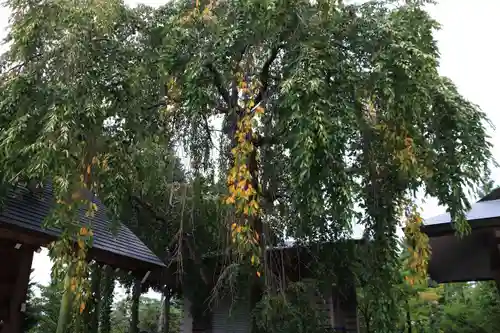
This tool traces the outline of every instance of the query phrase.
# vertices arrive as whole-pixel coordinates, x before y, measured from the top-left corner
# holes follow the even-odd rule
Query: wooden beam
[[[151,272],[152,271],[148,271],[144,276],[141,282],[143,285],[149,276]]]
[[[161,312],[161,316],[160,328],[159,333],[168,333],[170,328],[170,318],[169,314],[170,312],[170,308],[171,294],[169,288],[165,285],[163,292],[163,302],[161,305],[162,307]]]
[[[13,225],[6,224],[2,223],[0,229],[0,239],[17,243],[21,243],[30,245],[34,247],[46,246],[48,244],[55,238],[49,235],[42,234],[32,231],[20,228]]]
[[[11,300],[9,306],[9,319],[4,328],[5,332],[10,333],[21,333],[21,326],[23,317],[21,310],[24,302],[25,302],[27,293],[30,275],[33,256],[33,250],[29,248],[24,248],[19,251],[19,256],[17,278],[15,283]]]

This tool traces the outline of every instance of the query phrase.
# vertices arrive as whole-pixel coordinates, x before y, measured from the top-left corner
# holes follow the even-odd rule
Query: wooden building
[[[320,281],[321,287],[317,293],[310,294],[312,307],[324,314],[326,328],[334,332],[344,332],[357,333],[359,328],[357,313],[355,282],[351,272],[344,267],[339,267],[332,262],[325,261],[325,257],[335,252],[336,244],[329,244],[315,247],[294,246],[278,247],[267,250],[267,262],[274,264],[268,266],[267,279],[279,280],[277,293],[291,283],[308,279],[325,279]],[[238,296],[227,294],[207,304],[205,300],[197,298],[193,299],[184,298],[183,319],[181,325],[181,333],[250,333],[251,317],[251,312],[249,300],[249,294],[243,297],[239,291]],[[319,265],[325,265],[333,273],[329,276],[328,272],[320,277],[315,275]],[[203,311],[199,311],[201,303],[203,303]],[[351,245],[355,245],[355,242],[347,242]],[[342,273],[336,275],[335,270]],[[194,306],[199,310],[193,311]]]
[[[448,213],[424,220],[423,231],[430,237],[431,255],[429,266],[429,274],[431,279],[439,283],[490,280],[495,280],[500,287],[500,189],[496,189],[480,200],[472,205],[466,216],[472,229],[470,234],[462,238],[457,236],[452,226],[450,216]]]
[[[0,321],[3,325],[1,333],[20,333],[20,326],[25,308],[25,299],[30,276],[33,253],[58,238],[59,232],[56,228],[43,228],[44,221],[54,204],[51,186],[47,184],[38,191],[31,191],[25,188],[18,187],[9,192],[0,213],[0,256],[3,264],[0,270]],[[116,232],[112,233],[110,229],[111,225],[105,213],[105,208],[99,200],[95,199],[98,210],[95,217],[91,220],[85,216],[84,210],[80,210],[80,224],[85,225],[92,225],[94,235],[93,246],[89,252],[89,260],[94,260],[101,264],[129,272],[144,283],[152,272],[158,277],[164,269],[165,265],[157,256],[126,227],[120,223]]]

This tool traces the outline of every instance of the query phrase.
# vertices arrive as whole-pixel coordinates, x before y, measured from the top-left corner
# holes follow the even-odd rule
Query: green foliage
[[[63,289],[61,283],[54,279],[52,279],[49,285],[45,286],[41,285],[36,285],[40,292],[40,296],[33,299],[33,303],[40,311],[41,316],[38,318],[37,325],[29,332],[34,333],[56,332]]]
[[[398,315],[399,319],[395,326],[400,332],[425,333],[464,333],[481,332],[486,333],[498,331],[500,316],[500,294],[494,281],[467,283],[452,283],[436,285],[427,285],[427,283],[420,283],[410,284],[402,278],[407,275],[404,263],[408,253],[405,249],[400,257],[402,266],[400,271],[401,275],[400,282],[395,289],[395,296],[398,306]],[[360,328],[362,333],[379,332],[373,328],[375,310],[378,306],[378,300],[371,298],[371,294],[366,294],[363,288],[359,288],[357,297]]]
[[[30,280],[28,287],[26,301],[26,310],[24,314],[21,328],[22,332],[35,332],[42,315],[42,308],[40,303],[35,296],[35,288],[37,288],[36,284]],[[30,272],[33,273],[33,268]]]
[[[256,0],[200,1],[197,9],[190,0],[175,0],[159,10],[145,7],[129,8],[119,1],[64,1],[9,0],[13,16],[0,84],[0,168],[5,184],[27,179],[52,180],[58,204],[50,222],[62,228],[66,239],[74,233],[68,208],[83,202],[68,204],[65,200],[84,186],[94,191],[105,203],[113,220],[122,216],[132,197],[140,198],[136,222],[143,213],[150,217],[142,235],[158,254],[173,235],[178,260],[191,276],[188,288],[211,283],[201,258],[208,253],[223,253],[227,246],[227,229],[234,221],[234,214],[220,205],[220,197],[228,192],[221,184],[234,162],[229,151],[235,146],[235,130],[244,110],[238,103],[237,73],[241,72],[251,80],[260,82],[260,89],[248,93],[266,108],[262,120],[252,125],[252,143],[256,150],[253,179],[257,181],[265,233],[261,246],[272,244],[285,235],[305,243],[313,241],[336,241],[349,237],[352,223],[361,219],[371,242],[364,266],[371,273],[363,278],[365,296],[378,302],[372,313],[374,331],[393,333],[399,321],[398,260],[396,229],[404,200],[419,188],[448,207],[458,232],[468,232],[463,213],[470,207],[465,194],[467,186],[476,189],[491,160],[483,112],[460,95],[451,81],[438,75],[438,51],[432,33],[439,25],[424,11],[424,0],[388,4],[381,0],[355,5],[333,0]],[[175,149],[184,153],[190,162],[187,176],[182,174],[172,153]],[[110,333],[108,318],[101,325],[102,333]],[[166,206],[175,191],[178,204]],[[150,233],[158,227],[160,237]],[[174,211],[175,220],[166,217]]]
[[[139,330],[148,332],[149,333],[161,333],[158,329],[158,325],[161,308],[161,302],[155,299],[151,299],[146,297],[141,297],[139,307]],[[112,314],[112,333],[129,333],[129,320],[130,300],[126,299],[122,299],[116,304]],[[179,305],[173,300],[170,305],[170,317],[169,332],[176,333],[180,331],[180,324],[182,317],[182,313]]]
[[[104,273],[101,280],[101,289],[100,312],[100,320],[99,327],[100,333],[111,333],[111,317],[114,294],[115,281],[113,270],[109,266],[104,269]]]
[[[283,332],[298,333],[323,333],[330,332],[329,323],[322,293],[318,291],[318,286],[312,281],[304,281],[290,284],[286,291],[277,293],[273,295],[269,294],[265,295],[258,305],[256,312],[257,322],[262,332],[271,333],[279,333]]]
[[[479,332],[490,333],[498,331],[500,316],[500,300],[497,288],[493,282],[479,282],[471,283],[447,284],[439,288],[437,292],[440,297],[436,303],[429,302],[421,299],[414,299],[410,304],[410,310],[412,318],[415,324],[415,332],[420,333],[434,332],[467,333]]]

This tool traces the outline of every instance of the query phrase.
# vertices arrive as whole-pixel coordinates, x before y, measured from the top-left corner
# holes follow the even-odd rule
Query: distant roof
[[[116,232],[111,232],[111,223],[106,214],[106,208],[96,197],[93,201],[97,205],[98,210],[93,218],[86,217],[84,208],[80,210],[80,221],[82,225],[92,226],[94,236],[93,241],[93,248],[114,254],[123,257],[130,258],[159,266],[166,266],[134,233],[121,223],[116,228]],[[25,188],[17,188],[10,191],[6,200],[5,205],[0,213],[0,225],[3,223],[17,226],[18,227],[56,237],[60,235],[60,231],[56,228],[44,228],[43,224],[51,209],[54,205],[54,200],[51,186],[46,184],[40,194],[35,194]]]
[[[497,187],[484,197],[483,198],[479,200],[479,202],[484,201],[490,201],[500,199],[500,187]]]
[[[449,213],[442,214],[425,220],[422,230],[429,235],[429,241],[431,249],[431,257],[428,269],[430,277],[438,283],[484,280],[494,279],[496,266],[491,264],[498,262],[496,251],[491,250],[496,247],[492,240],[494,227],[500,226],[500,189],[495,189],[479,201],[471,205],[471,209],[467,212],[466,217],[472,229],[471,233],[463,237],[457,237],[451,223],[451,218]]]
[[[475,203],[471,205],[471,209],[467,212],[466,217],[472,228],[495,226],[500,226],[500,188],[493,190],[493,191]],[[452,231],[451,222],[451,217],[449,213],[445,213],[424,220],[423,230],[429,233],[436,231]]]
[[[467,212],[466,217],[468,221],[473,221],[500,217],[500,199],[498,200],[484,201],[480,201],[472,205],[470,210]],[[425,220],[424,224],[427,226],[446,223],[451,223],[451,217],[449,213],[445,213]]]

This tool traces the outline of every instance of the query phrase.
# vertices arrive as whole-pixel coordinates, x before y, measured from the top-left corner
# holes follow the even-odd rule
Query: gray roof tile
[[[105,251],[121,256],[130,258],[160,266],[165,266],[163,262],[132,232],[127,227],[121,223],[117,226],[115,234],[111,230],[111,223],[106,214],[106,207],[96,198],[94,201],[98,207],[98,210],[93,218],[86,217],[84,208],[80,209],[80,222],[82,225],[91,226],[94,234],[93,247]],[[6,200],[3,209],[0,214],[0,222],[16,225],[19,227],[53,236],[58,236],[61,232],[56,228],[44,228],[43,224],[46,217],[55,203],[52,193],[52,189],[50,185],[44,185],[43,191],[41,195],[32,193],[28,189],[22,188],[18,188],[10,192]]]

